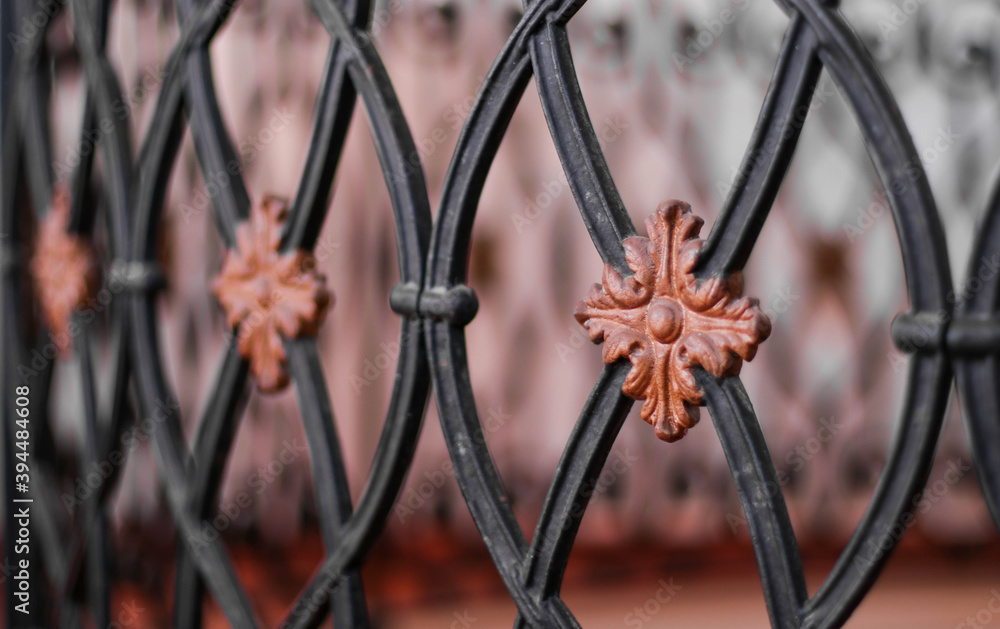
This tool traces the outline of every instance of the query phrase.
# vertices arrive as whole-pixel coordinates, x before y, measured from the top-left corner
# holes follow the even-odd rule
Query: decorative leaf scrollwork
[[[698,421],[703,394],[696,383],[693,370],[698,365],[718,378],[738,374],[744,360],[752,360],[759,344],[769,336],[772,326],[755,298],[743,297],[742,273],[702,281],[691,274],[704,241],[698,238],[704,220],[692,214],[689,204],[674,200],[662,204],[646,222],[649,237],[631,236],[624,241],[627,264],[634,274],[626,278],[606,263],[601,284],[595,284],[586,300],[577,304],[575,319],[586,328],[593,343],[604,342],[603,361],[610,364],[627,357],[633,365],[621,390],[629,397],[644,401],[640,415],[654,427],[658,438],[676,442]]]
[[[261,392],[276,392],[285,388],[290,382],[282,337],[289,339],[316,333],[333,301],[332,293],[326,288],[324,276],[316,271],[315,259],[310,253],[301,250],[284,254],[280,252],[281,229],[288,213],[288,202],[275,196],[267,196],[251,210],[250,220],[238,225],[236,249],[228,252],[223,268],[213,284],[213,290],[225,312],[227,324],[235,330],[239,353],[250,361],[250,368]]]

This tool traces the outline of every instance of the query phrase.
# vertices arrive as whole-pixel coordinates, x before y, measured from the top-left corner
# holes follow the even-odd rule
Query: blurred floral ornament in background
[[[334,299],[325,285],[325,277],[315,271],[315,260],[310,253],[299,250],[292,253],[280,253],[281,228],[288,213],[287,201],[273,196],[266,196],[251,212],[250,220],[238,226],[236,248],[228,252],[224,266],[213,285],[213,290],[225,311],[227,324],[236,330],[239,354],[251,361],[250,367],[262,392],[277,392],[286,387],[289,382],[282,337],[289,339],[316,333]]]
[[[42,317],[53,341],[61,352],[66,352],[72,345],[71,315],[90,300],[97,291],[99,273],[92,249],[86,238],[67,231],[71,207],[70,192],[63,186],[56,186],[52,192],[50,210],[40,226],[35,245],[35,251],[30,264],[31,274],[41,307]]]

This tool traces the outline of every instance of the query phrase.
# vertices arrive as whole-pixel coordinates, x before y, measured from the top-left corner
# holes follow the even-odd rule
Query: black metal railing
[[[214,514],[225,466],[244,406],[250,367],[233,342],[227,346],[190,444],[185,438],[157,344],[157,290],[164,285],[156,250],[168,183],[188,125],[203,175],[230,173],[212,202],[218,232],[226,248],[236,248],[238,226],[249,219],[251,199],[216,99],[208,46],[234,10],[235,0],[175,0],[180,36],[170,54],[152,119],[133,159],[128,121],[113,109],[123,92],[105,53],[110,0],[72,0],[71,4],[3,0],[0,21],[9,25],[39,14],[48,16],[34,33],[1,48],[3,137],[0,229],[2,239],[2,457],[5,558],[18,557],[15,498],[33,499],[29,549],[33,569],[46,573],[30,583],[30,614],[17,613],[18,580],[6,580],[7,627],[71,625],[86,617],[99,626],[109,626],[112,575],[107,502],[120,466],[66,518],[60,514],[55,481],[67,463],[56,455],[47,409],[52,357],[30,365],[53,341],[36,319],[26,269],[33,223],[46,217],[57,184],[49,148],[50,63],[45,34],[55,12],[69,10],[87,84],[84,130],[111,124],[67,176],[71,206],[66,231],[98,243],[109,304],[88,321],[78,315],[72,356],[84,395],[84,449],[77,462],[83,474],[109,457],[129,426],[149,419],[160,480],[178,533],[174,626],[200,627],[206,590],[235,627],[259,626],[221,540],[199,536],[201,522]],[[305,167],[281,237],[282,252],[314,249],[330,202],[332,185],[356,100],[366,109],[395,220],[400,282],[387,298],[402,322],[395,386],[363,495],[352,505],[335,423],[314,336],[286,339],[283,346],[308,439],[315,492],[326,556],[282,626],[313,627],[331,613],[336,627],[370,626],[360,569],[383,528],[412,461],[432,387],[459,487],[497,570],[519,610],[516,627],[578,627],[578,622],[560,596],[562,578],[592,489],[633,402],[621,392],[629,363],[605,366],[565,447],[530,544],[517,522],[487,447],[470,381],[464,327],[475,317],[479,304],[468,282],[471,232],[484,182],[516,108],[533,75],[552,138],[580,212],[601,258],[623,275],[630,274],[622,241],[636,232],[607,166],[574,71],[566,26],[583,3],[579,0],[525,0],[524,13],[485,79],[456,146],[434,221],[417,149],[382,62],[366,31],[371,11],[368,0],[310,0],[330,40]],[[827,69],[854,113],[892,210],[902,252],[911,310],[896,317],[891,330],[897,346],[910,354],[907,393],[875,495],[832,571],[814,596],[809,597],[796,541],[777,479],[757,418],[739,378],[697,374],[745,512],[773,627],[841,627],[867,594],[913,516],[909,510],[927,482],[955,369],[980,481],[994,519],[1000,526],[1000,319],[1000,278],[992,274],[977,291],[955,298],[939,215],[917,152],[888,87],[834,3],[817,0],[781,0],[790,23],[743,165],[700,256],[695,274],[703,280],[743,270],[784,180],[822,70]],[[17,489],[18,418],[17,387],[29,387],[31,491]],[[992,198],[970,258],[970,277],[983,257],[1000,247],[1000,190]],[[97,373],[93,346],[109,347],[113,368]]]

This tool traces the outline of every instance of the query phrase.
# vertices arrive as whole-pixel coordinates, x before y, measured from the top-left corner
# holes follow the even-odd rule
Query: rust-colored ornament
[[[698,421],[703,395],[694,378],[693,368],[699,366],[718,378],[738,374],[744,360],[752,360],[758,345],[770,335],[771,322],[760,310],[757,300],[742,296],[743,282],[741,273],[700,281],[691,274],[704,241],[697,238],[704,221],[692,214],[688,203],[673,201],[662,204],[646,222],[649,238],[633,236],[624,241],[627,264],[635,275],[623,278],[611,265],[605,265],[602,284],[595,284],[585,302],[578,303],[574,317],[586,328],[593,343],[604,342],[603,361],[610,364],[627,357],[633,365],[621,390],[629,397],[644,401],[640,417],[652,424],[659,439],[676,442]]]
[[[70,331],[71,315],[95,296],[99,282],[99,270],[90,244],[84,237],[67,231],[71,206],[70,192],[60,185],[53,190],[49,212],[40,224],[30,265],[30,272],[41,308],[41,315],[53,341],[61,352],[67,352],[72,346],[72,335]]]
[[[250,220],[238,225],[236,249],[228,252],[223,268],[213,284],[213,290],[223,307],[228,325],[236,329],[238,352],[248,359],[259,389],[264,392],[277,392],[288,385],[287,359],[282,338],[290,339],[316,333],[333,299],[325,284],[325,277],[315,271],[315,258],[306,251],[283,254],[279,252],[282,225],[288,213],[287,201],[269,195],[251,210]]]

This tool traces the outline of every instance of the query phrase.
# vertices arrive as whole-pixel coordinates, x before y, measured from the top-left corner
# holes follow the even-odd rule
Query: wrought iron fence
[[[774,627],[842,626],[867,594],[910,522],[933,461],[954,368],[980,481],[994,520],[1000,525],[1000,421],[998,283],[996,273],[956,298],[937,208],[908,129],[865,48],[832,1],[782,0],[790,20],[758,121],[734,185],[703,245],[696,237],[701,224],[682,202],[665,203],[647,224],[649,239],[638,237],[610,174],[577,80],[566,29],[581,0],[525,0],[524,12],[485,79],[461,132],[433,220],[417,147],[368,30],[373,9],[367,0],[311,0],[311,7],[330,37],[305,168],[291,204],[247,190],[237,149],[223,125],[208,48],[235,8],[233,0],[177,0],[173,6],[181,34],[167,62],[151,122],[133,157],[128,116],[121,116],[122,86],[105,54],[110,0],[3,1],[0,16],[8,42],[1,48],[3,137],[0,229],[3,247],[3,491],[5,558],[26,561],[45,578],[6,580],[7,627],[91,622],[109,627],[112,567],[106,504],[125,456],[116,446],[134,425],[152,435],[158,469],[178,537],[174,626],[199,627],[207,591],[234,627],[259,625],[220,539],[205,536],[199,525],[217,509],[220,484],[250,385],[273,390],[294,382],[305,429],[326,556],[282,626],[314,627],[330,613],[337,628],[370,625],[360,569],[383,528],[409,470],[432,388],[458,484],[490,556],[519,611],[516,627],[579,627],[560,595],[562,579],[590,495],[634,399],[644,400],[642,415],[662,438],[675,441],[697,420],[697,405],[707,405],[741,500],[756,555],[768,611]],[[892,321],[893,340],[910,357],[906,398],[874,497],[835,566],[814,597],[808,596],[796,539],[760,425],[738,374],[771,327],[754,302],[743,297],[741,275],[785,177],[822,70],[827,69],[854,112],[893,215],[901,248],[911,309]],[[605,366],[564,449],[530,544],[515,518],[485,440],[470,379],[464,328],[477,315],[478,301],[468,282],[471,236],[481,192],[511,118],[532,76],[569,187],[605,267],[604,279],[575,313],[594,341],[605,343]],[[367,115],[393,210],[400,280],[387,298],[400,319],[399,354],[392,396],[363,495],[352,504],[315,334],[331,301],[312,256],[326,213],[349,122],[359,98]],[[187,442],[157,344],[157,292],[164,284],[157,248],[166,190],[186,127],[190,128],[203,178],[218,182],[211,209],[228,258],[214,289],[233,332],[191,442]],[[79,160],[56,173],[49,144],[50,62],[46,34],[55,13],[70,10],[88,91]],[[57,457],[47,416],[53,357],[69,353],[80,367],[85,437],[79,473],[108,469],[97,489],[76,500],[66,519],[54,487],[67,462]],[[969,277],[977,277],[979,261],[1000,246],[999,192],[989,203],[970,258]],[[95,346],[108,366],[98,370]]]

